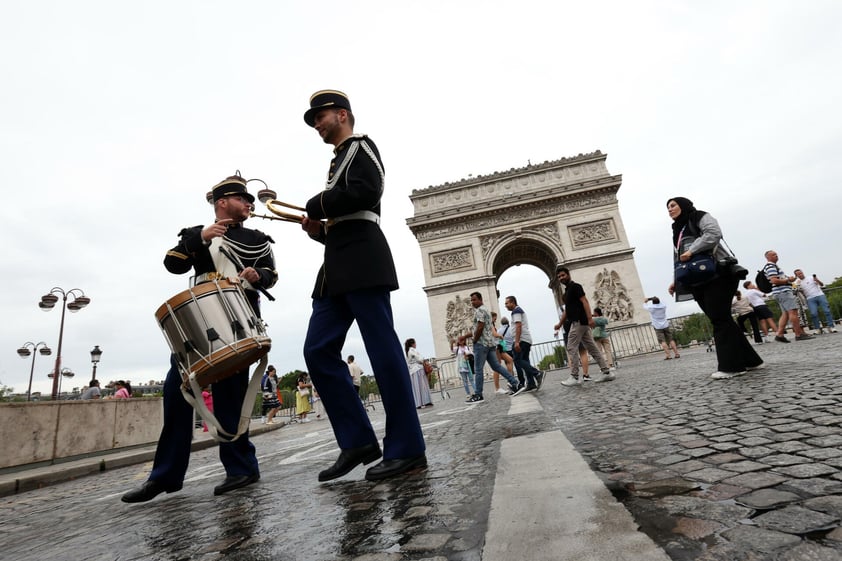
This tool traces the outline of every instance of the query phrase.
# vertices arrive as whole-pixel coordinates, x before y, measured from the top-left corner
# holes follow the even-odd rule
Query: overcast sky
[[[0,10],[5,25],[0,40],[0,151],[4,176],[2,217],[10,239],[4,246],[5,320],[0,330],[0,383],[25,393],[31,364],[14,353],[23,343],[45,341],[56,351],[61,309],[43,313],[36,304],[52,287],[81,288],[92,301],[84,311],[67,315],[62,362],[78,374],[62,388],[85,385],[90,377],[90,350],[98,344],[104,353],[97,373],[100,380],[130,379],[134,384],[165,377],[169,351],[153,316],[159,305],[187,287],[187,277],[168,274],[161,262],[182,227],[207,223],[213,215],[204,193],[238,168],[246,178],[262,178],[286,201],[300,205],[322,188],[331,151],[302,120],[311,92],[328,87],[349,94],[360,131],[378,144],[387,170],[382,222],[395,256],[402,288],[392,296],[399,338],[416,337],[421,354],[432,354],[432,338],[419,248],[405,221],[412,213],[411,190],[602,149],[611,174],[622,174],[620,210],[646,295],[664,295],[671,276],[670,222],[664,205],[670,196],[685,195],[719,219],[729,244],[749,270],[761,267],[765,249],[777,249],[784,269],[802,268],[828,282],[842,274],[838,236],[842,79],[841,3],[830,1],[677,2],[461,1],[394,2],[160,1],[137,2],[6,2]],[[310,307],[310,293],[323,253],[296,225],[252,219],[248,224],[273,236],[280,279],[263,311],[274,344],[270,359],[281,373],[304,367],[302,348]],[[546,276],[528,265],[507,270],[499,280],[500,295],[515,294],[526,310],[538,341],[551,339],[556,316]],[[34,391],[49,392],[54,356],[36,358]],[[354,329],[345,348],[370,372],[359,336]],[[698,311],[672,304],[670,314]]]

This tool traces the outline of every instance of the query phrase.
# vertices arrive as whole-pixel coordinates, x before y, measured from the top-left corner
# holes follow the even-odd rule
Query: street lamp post
[[[62,312],[60,326],[59,338],[54,373],[61,373],[61,354],[62,348],[65,311],[76,312],[87,306],[90,302],[90,298],[86,297],[81,289],[75,288],[66,291],[59,287],[54,287],[49,293],[41,297],[38,307],[45,311],[49,311],[55,306],[59,299],[58,294],[62,295]],[[60,376],[53,376],[52,400],[58,400],[58,389]],[[68,304],[67,301],[71,295],[73,298]]]
[[[90,352],[91,356],[92,368],[92,376],[91,381],[93,382],[96,378],[96,371],[99,360],[100,362],[102,351],[97,344]]]
[[[59,380],[58,391],[60,396],[61,388],[61,382],[60,378],[65,378],[63,377],[71,378],[75,376],[75,373],[69,368],[66,367],[61,369],[61,376],[56,377],[54,372],[50,372],[46,377],[54,379],[58,378]]]
[[[36,351],[45,356],[50,355],[52,351],[45,342],[42,341],[38,343],[27,342],[20,347],[17,352],[21,358],[25,358],[32,354],[32,361],[27,394],[27,401],[31,401],[31,393],[34,371],[35,358],[37,354]]]

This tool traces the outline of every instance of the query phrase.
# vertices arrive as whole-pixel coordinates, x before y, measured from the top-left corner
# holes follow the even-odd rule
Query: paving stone
[[[720,483],[720,484],[711,485],[698,491],[691,492],[690,495],[715,501],[721,501],[731,499],[749,492],[749,489],[742,487]]]
[[[723,483],[754,489],[777,485],[788,480],[785,476],[768,472],[750,472],[725,479]]]
[[[752,509],[736,505],[711,501],[691,496],[672,496],[657,499],[656,503],[667,510],[670,514],[708,520],[714,520],[726,524],[736,523],[752,514]]]
[[[838,561],[842,560],[842,552],[838,549],[823,546],[809,542],[800,544],[791,549],[781,553],[774,561]]]
[[[740,496],[735,499],[737,503],[755,509],[762,510],[766,510],[779,507],[799,501],[801,497],[794,493],[774,489],[764,488]]]
[[[813,446],[820,447],[838,447],[842,446],[842,435],[837,434],[828,436],[806,439],[808,440],[804,441]]]
[[[839,470],[831,466],[820,463],[813,463],[811,464],[804,464],[785,466],[775,467],[772,471],[799,478],[812,478],[825,475],[830,475],[838,472]]]
[[[768,469],[768,464],[756,462],[749,460],[744,460],[737,462],[729,463],[720,465],[720,468],[726,470],[739,473],[744,473]]]
[[[733,476],[735,472],[714,468],[706,468],[704,469],[688,473],[684,475],[691,479],[712,483],[718,482]]]
[[[737,441],[741,446],[748,447],[766,445],[770,444],[774,442],[772,439],[758,436],[754,436],[752,437],[746,437],[742,438]]]
[[[772,448],[763,446],[757,446],[753,447],[740,447],[737,449],[737,453],[748,458],[756,459],[765,457],[776,452]]]
[[[731,452],[725,453],[715,454],[707,457],[705,461],[718,465],[744,460],[745,458],[741,455],[737,453]]]
[[[741,525],[732,529],[724,531],[721,535],[730,542],[736,545],[751,551],[757,551],[765,553],[769,553],[786,548],[795,546],[801,542],[801,538],[792,534],[774,531],[753,526]]]
[[[702,520],[694,518],[678,517],[672,531],[673,533],[685,536],[694,540],[698,540],[714,534],[725,527],[719,522],[708,520]]]
[[[763,458],[763,463],[772,466],[785,466],[806,463],[810,461],[809,458],[792,454],[774,454]]]
[[[790,454],[806,450],[816,449],[815,448],[801,441],[793,440],[794,441],[780,442],[776,442],[768,445],[769,448],[781,453]]]
[[[834,448],[818,448],[816,449],[811,449],[798,452],[798,455],[804,456],[814,460],[825,460],[835,458],[842,456],[842,450]]]
[[[815,496],[829,495],[833,494],[842,493],[842,482],[820,478],[812,478],[808,479],[789,479],[782,483],[782,487]]]
[[[836,495],[817,497],[803,501],[803,506],[809,509],[818,511],[842,519],[842,496]]]
[[[784,508],[768,512],[754,518],[753,520],[758,526],[772,530],[801,535],[831,529],[837,525],[840,518],[798,506],[788,506]]]

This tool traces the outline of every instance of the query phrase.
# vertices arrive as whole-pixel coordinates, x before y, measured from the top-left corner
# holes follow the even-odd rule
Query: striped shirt
[[[780,277],[786,279],[787,275],[775,263],[767,262],[763,270],[765,276],[770,280],[775,277]],[[772,294],[778,294],[791,291],[792,289],[789,284],[773,284]]]

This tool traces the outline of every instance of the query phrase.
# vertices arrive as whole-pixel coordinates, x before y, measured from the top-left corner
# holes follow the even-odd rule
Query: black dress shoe
[[[127,493],[122,496],[121,501],[128,503],[136,503],[149,501],[158,495],[165,492],[168,493],[176,492],[182,489],[181,485],[174,487],[167,487],[153,480],[148,480],[138,488]]]
[[[258,481],[260,478],[259,474],[248,475],[227,476],[221,485],[219,485],[214,488],[214,495],[221,495],[228,492],[251,484]]]
[[[427,467],[427,460],[424,454],[409,458],[385,460],[381,462],[377,465],[367,470],[365,478],[369,481],[377,481],[405,473],[409,471]]]
[[[341,477],[348,473],[360,464],[368,464],[382,457],[382,453],[379,444],[376,443],[361,447],[343,450],[333,466],[320,472],[318,476],[318,481],[322,482],[327,481]]]

